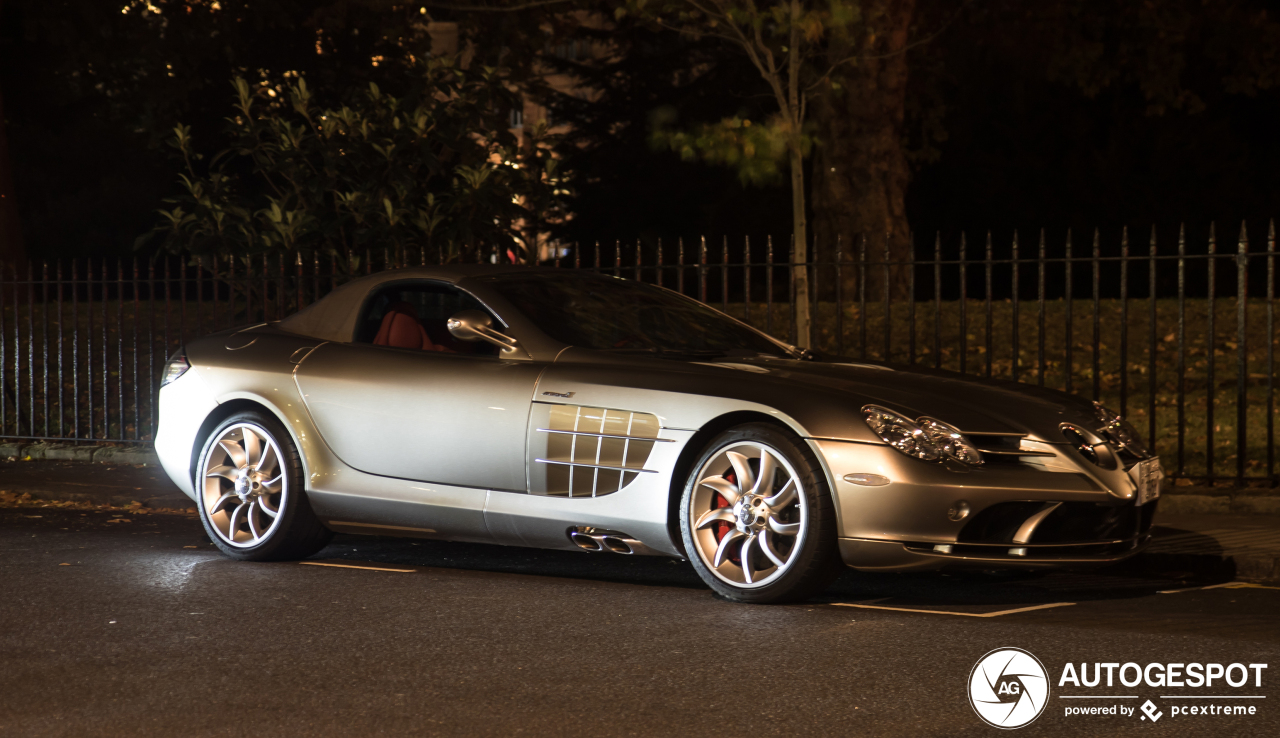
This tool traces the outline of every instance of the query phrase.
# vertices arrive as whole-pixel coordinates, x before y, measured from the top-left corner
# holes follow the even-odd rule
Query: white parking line
[[[413,573],[415,569],[402,569],[367,566],[322,562],[303,561],[305,562],[298,562],[303,565],[321,566],[339,568],[360,569],[367,570],[402,573]]]
[[[1056,603],[1033,606],[990,613],[971,613],[890,607],[884,606],[856,604],[852,603],[831,603],[837,606],[841,606],[870,609],[930,614],[961,616],[968,617],[989,618],[1030,611],[1076,605],[1076,603]]]
[[[1240,589],[1257,589],[1280,590],[1280,587],[1257,584],[1249,582],[1229,582],[1201,587],[1194,587],[1170,590],[1158,591],[1161,594],[1168,594],[1197,591],[1221,588]]]

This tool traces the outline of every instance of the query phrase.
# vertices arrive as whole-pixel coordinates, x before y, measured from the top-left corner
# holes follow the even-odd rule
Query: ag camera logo
[[[1038,718],[1046,706],[1049,695],[1049,682],[1045,667],[1035,656],[1022,649],[1011,647],[994,649],[982,657],[973,667],[969,680],[968,689],[971,706],[982,720],[993,727],[1004,729],[1016,729],[1029,724]]]

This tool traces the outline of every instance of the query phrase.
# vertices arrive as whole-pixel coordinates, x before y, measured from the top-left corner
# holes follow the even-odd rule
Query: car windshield
[[[696,301],[667,290],[637,282],[588,274],[559,273],[499,274],[485,280],[548,336],[565,344],[597,350],[691,356],[715,356],[786,355],[785,349],[755,331]]]

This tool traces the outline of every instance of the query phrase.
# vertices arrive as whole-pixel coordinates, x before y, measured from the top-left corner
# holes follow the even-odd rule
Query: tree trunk
[[[811,349],[810,293],[808,259],[808,235],[803,162],[802,134],[805,114],[803,93],[800,88],[801,44],[799,21],[801,8],[799,0],[791,0],[791,15],[787,88],[788,99],[778,101],[783,111],[787,114],[793,210],[793,236],[791,252],[793,297],[792,305],[793,325],[796,345],[803,349]]]
[[[906,87],[908,71],[906,48],[916,0],[863,0],[863,17],[867,19],[866,39],[853,49],[832,47],[830,54],[833,60],[856,54],[856,61],[841,66],[831,79],[839,83],[839,89],[826,88],[814,101],[813,119],[817,141],[812,180],[812,201],[816,242],[820,262],[836,260],[838,241],[846,259],[856,258],[858,245],[865,237],[868,261],[883,261],[887,243],[893,261],[904,260],[910,255],[910,233],[905,211],[905,194],[910,174],[903,141]],[[884,268],[867,269],[868,297],[884,296]],[[891,294],[904,295],[908,269],[894,268],[890,275]],[[844,298],[856,296],[857,274],[855,268],[842,269]]]
[[[794,287],[793,311],[796,346],[806,349],[811,348],[811,331],[809,269],[807,265],[807,250],[808,236],[802,153],[798,145],[792,147],[790,159],[793,212],[793,224],[794,234],[791,252],[792,270],[792,283]]]
[[[11,167],[4,122],[3,93],[0,89],[0,268],[11,268],[20,269],[26,266],[27,257],[15,198]],[[3,13],[3,0],[0,0],[0,18]]]

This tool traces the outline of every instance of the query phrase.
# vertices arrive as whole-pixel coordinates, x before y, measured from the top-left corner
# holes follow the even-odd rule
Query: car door
[[[369,474],[487,490],[526,492],[525,435],[532,397],[542,365],[532,361],[501,358],[489,345],[456,341],[443,326],[449,315],[465,309],[486,309],[474,297],[450,285],[420,279],[383,286],[367,301],[352,343],[326,343],[307,356],[295,373],[301,395],[325,442],[345,464]],[[421,323],[425,347],[410,347],[399,337],[417,335],[407,315]]]

